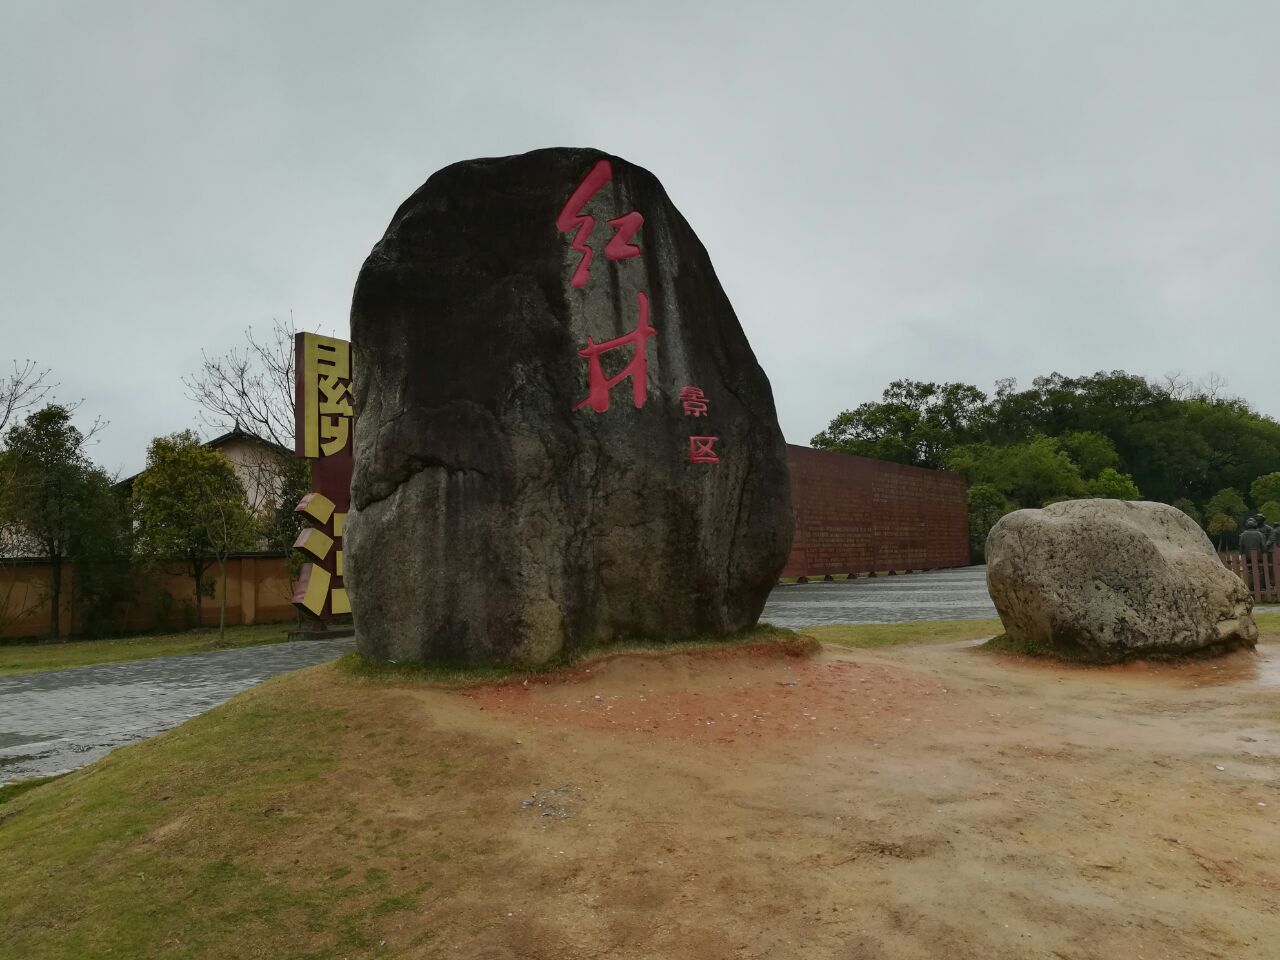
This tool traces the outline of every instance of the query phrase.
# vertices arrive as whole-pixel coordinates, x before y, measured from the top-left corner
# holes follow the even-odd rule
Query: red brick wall
[[[790,558],[781,576],[790,577],[896,570],[914,570],[964,566],[970,563],[967,527],[966,479],[958,475],[788,444],[788,453],[796,527]]]

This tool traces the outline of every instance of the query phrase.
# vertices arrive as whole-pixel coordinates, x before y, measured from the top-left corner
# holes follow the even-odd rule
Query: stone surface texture
[[[1077,500],[1009,514],[995,525],[987,540],[987,584],[1009,638],[1032,648],[1100,662],[1120,661],[1153,655],[1193,655],[1255,645],[1259,633],[1252,617],[1252,602],[1241,580],[1223,566],[1206,534],[1182,512],[1166,504],[1109,500]]]
[[[345,559],[361,653],[398,662],[544,663],[572,650],[626,639],[673,640],[698,634],[724,634],[754,624],[787,556],[793,525],[786,456],[770,388],[700,241],[652,173],[618,158],[588,149],[548,149],[517,156],[459,162],[438,172],[402,205],[359,273],[351,314],[356,418],[353,510],[345,536]],[[608,410],[573,407],[588,396],[588,361],[579,350],[631,333],[639,324],[639,293],[648,298],[647,374],[642,407],[636,407],[631,378],[610,389]],[[605,158],[613,175],[580,209],[595,220],[587,243],[593,253],[584,287],[572,285],[583,255],[556,220],[579,184]],[[639,255],[612,260],[605,249],[616,235],[610,221],[635,211],[644,223],[631,239]],[[714,436],[719,463],[690,463],[690,436]],[[603,356],[603,374],[614,377],[634,354],[630,345]],[[707,415],[690,416],[680,396],[688,385],[703,390]]]

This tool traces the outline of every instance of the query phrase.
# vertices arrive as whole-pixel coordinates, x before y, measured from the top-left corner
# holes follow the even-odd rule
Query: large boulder
[[[574,650],[622,639],[669,640],[737,631],[755,623],[787,557],[793,525],[785,449],[770,388],[699,240],[652,173],[618,158],[588,149],[546,149],[518,156],[460,162],[437,172],[401,206],[359,273],[351,314],[356,418],[352,513],[345,535],[345,560],[360,652],[395,661],[544,663]]]
[[[990,532],[986,546],[988,588],[1010,640],[1025,648],[1097,662],[1113,662],[1154,655],[1196,655],[1255,645],[1258,635],[1249,594],[1241,580],[1223,566],[1206,534],[1183,512],[1162,503],[1077,499],[1034,510],[1020,510],[1003,517]]]

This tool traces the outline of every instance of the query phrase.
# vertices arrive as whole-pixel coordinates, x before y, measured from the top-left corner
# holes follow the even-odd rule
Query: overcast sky
[[[345,336],[353,279],[399,203],[439,167],[458,160],[560,145],[597,146],[653,170],[703,240],[773,387],[787,440],[804,444],[839,411],[878,396],[890,378],[968,381],[989,390],[996,378],[1121,368],[1151,376],[1222,374],[1232,392],[1273,417],[1280,414],[1280,3],[972,3],[660,2],[154,3],[3,0],[0,20],[0,359],[31,357],[53,368],[61,396],[111,420],[94,453],[110,471],[140,469],[149,438],[197,423],[179,377],[197,369],[202,348],[220,353],[275,317]]]

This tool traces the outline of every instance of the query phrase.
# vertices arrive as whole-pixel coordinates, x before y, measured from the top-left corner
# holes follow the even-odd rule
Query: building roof
[[[266,446],[283,455],[292,457],[295,452],[291,449],[255,434],[244,430],[237,423],[230,431],[204,442],[203,446],[216,449],[234,440],[244,440]]]
[[[218,436],[203,442],[202,446],[217,450],[236,440],[243,440],[263,446],[284,456],[291,457],[295,454],[293,450],[253,433],[243,430],[237,422],[231,430]],[[114,489],[127,495],[131,494],[133,482],[139,474],[136,473],[113,484]]]

